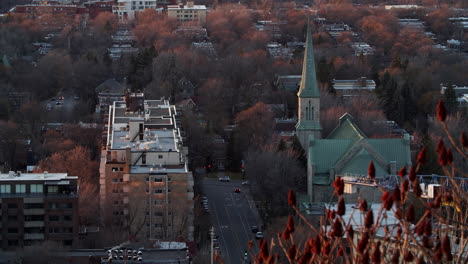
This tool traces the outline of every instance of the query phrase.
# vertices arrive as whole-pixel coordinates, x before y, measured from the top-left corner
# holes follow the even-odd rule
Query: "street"
[[[253,226],[261,226],[261,222],[256,211],[253,201],[249,200],[248,191],[248,186],[241,185],[241,181],[220,182],[218,179],[206,179],[204,181],[204,192],[208,199],[208,202],[211,213],[211,217],[220,246],[219,253],[225,264],[240,264],[244,263],[244,253],[248,248],[248,240],[256,240],[255,235],[250,228]],[[233,192],[235,188],[239,188],[242,192],[238,193]],[[245,263],[249,263],[250,257],[249,257]]]

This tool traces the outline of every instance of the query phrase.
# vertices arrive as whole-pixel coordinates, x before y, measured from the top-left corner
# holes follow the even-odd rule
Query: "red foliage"
[[[417,159],[418,166],[419,165],[421,165],[425,163],[427,159],[426,148],[424,145],[418,154]]]
[[[290,214],[289,216],[287,224],[287,227],[285,228],[289,229],[289,232],[292,233],[295,231],[294,222],[293,218]]]
[[[398,175],[403,178],[407,173],[407,169],[406,166],[404,166],[398,171]]]
[[[376,173],[374,165],[372,161],[370,161],[368,168],[368,177],[372,179],[375,179],[375,173]]]
[[[337,209],[337,214],[341,216],[343,216],[345,213],[346,209],[344,199],[343,197],[340,197],[338,202]]]
[[[360,204],[359,210],[362,212],[364,212],[368,210],[368,204],[366,200],[363,200]]]
[[[342,178],[340,177],[336,177],[335,182],[334,180],[333,185],[338,196],[339,195],[343,195],[344,191],[344,182]]]
[[[364,220],[364,224],[366,228],[371,228],[374,223],[374,218],[373,211],[371,210],[369,210],[366,215]]]
[[[439,121],[441,122],[445,122],[447,115],[447,111],[442,100],[439,100],[436,110],[436,115]]]
[[[296,205],[296,199],[295,194],[293,190],[289,190],[288,195],[288,204],[291,206],[295,207]]]

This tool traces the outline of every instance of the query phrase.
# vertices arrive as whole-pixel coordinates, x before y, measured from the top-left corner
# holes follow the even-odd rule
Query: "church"
[[[377,177],[383,177],[389,175],[395,175],[402,166],[411,166],[410,142],[409,135],[405,133],[402,138],[368,138],[360,129],[353,120],[352,116],[345,112],[341,117],[336,128],[328,135],[322,138],[322,129],[320,123],[320,92],[317,85],[312,38],[310,25],[308,23],[301,82],[298,93],[298,122],[296,126],[296,134],[307,156],[307,194],[311,202],[319,202],[330,201],[330,187],[336,176],[361,177],[366,176],[369,163],[373,160]]]

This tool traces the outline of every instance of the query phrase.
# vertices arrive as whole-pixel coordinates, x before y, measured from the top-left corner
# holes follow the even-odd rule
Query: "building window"
[[[50,215],[49,217],[49,221],[59,221],[59,216],[55,215]]]
[[[72,221],[72,216],[70,215],[64,215],[63,219],[64,217],[64,221]]]
[[[8,194],[11,193],[11,185],[9,184],[1,184],[0,187],[0,193],[4,194],[5,192],[5,194],[8,193]]]
[[[155,211],[154,216],[163,216],[163,213],[161,212],[156,212]]]
[[[18,246],[19,245],[19,241],[17,240],[8,240],[8,246]]]
[[[73,242],[73,240],[64,240],[63,243],[64,246],[72,246]]]
[[[26,193],[26,185],[24,184],[16,184],[16,190],[15,188],[16,193]]]
[[[158,155],[158,159],[163,159],[163,155]]]
[[[58,193],[58,186],[47,186],[47,192],[50,193]]]
[[[8,233],[18,233],[18,228],[8,228]]]
[[[163,190],[159,189],[157,189],[156,188],[155,193],[163,193]]]
[[[14,209],[18,208],[18,205],[15,203],[9,203],[8,205],[8,209]]]
[[[15,221],[17,221],[17,216],[15,215],[9,215],[8,218],[9,223],[10,222]]]
[[[25,209],[42,209],[44,208],[44,204],[42,203],[25,203],[24,206]]]
[[[117,172],[118,170],[118,168],[116,167],[112,167],[112,172]]]
[[[168,189],[168,193],[172,192],[171,191],[171,189]]]
[[[30,188],[31,193],[43,193],[43,185],[41,184],[32,184],[31,183]]]
[[[168,177],[167,180],[169,182],[171,182],[171,177]]]
[[[154,178],[154,182],[162,182],[162,178]]]
[[[141,155],[142,160],[142,164],[146,164],[146,153],[142,153],[142,157]]]
[[[115,178],[111,180],[113,181],[111,182],[116,183],[120,181],[116,178]]]

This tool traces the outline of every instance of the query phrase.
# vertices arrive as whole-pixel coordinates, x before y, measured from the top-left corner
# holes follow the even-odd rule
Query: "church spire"
[[[308,17],[307,24],[307,31],[305,48],[304,55],[302,74],[302,80],[301,78],[300,88],[297,95],[303,98],[307,98],[320,97],[319,89],[317,85],[315,64],[314,57],[313,45],[312,41],[311,28],[309,19]]]

